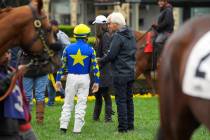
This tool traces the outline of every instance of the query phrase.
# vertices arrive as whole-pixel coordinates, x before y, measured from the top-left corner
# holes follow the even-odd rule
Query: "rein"
[[[15,72],[12,72],[9,77],[13,77],[11,78],[11,82],[9,86],[9,87],[6,92],[3,96],[0,96],[0,102],[5,99],[5,98],[11,94],[16,84],[16,81],[23,75],[24,71],[27,67],[30,67],[28,66],[32,63],[30,63],[27,65],[22,67]]]
[[[38,13],[37,13],[35,8],[33,7],[31,3],[27,6],[29,6],[32,12],[33,16],[35,20],[34,21],[34,26],[36,31],[38,35],[38,37],[32,40],[34,41],[32,43],[35,43],[38,38],[39,38],[41,42],[44,47],[44,51],[48,53],[47,54],[51,57],[54,56],[54,51],[52,51],[51,48],[50,50],[46,40],[46,32],[42,27],[42,25],[41,20],[47,18],[46,16],[38,16]],[[52,29],[48,29],[47,32],[50,32],[48,31]],[[32,47],[33,44],[31,44]]]
[[[138,40],[135,41],[139,41],[143,39],[146,35],[146,34],[152,30],[152,27],[150,27]]]

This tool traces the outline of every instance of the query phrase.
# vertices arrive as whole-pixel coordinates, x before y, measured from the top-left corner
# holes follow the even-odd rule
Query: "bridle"
[[[44,52],[47,53],[47,54],[49,58],[54,56],[54,51],[49,48],[49,44],[47,40],[47,33],[51,32],[51,28],[47,29],[46,30],[42,28],[42,24],[41,20],[42,20],[48,17],[44,16],[39,16],[38,12],[37,11],[33,6],[31,3],[27,6],[29,6],[32,12],[33,18],[34,20],[33,25],[37,34],[38,35],[33,38],[31,43],[27,45],[30,49],[32,47],[35,42],[39,39],[44,47]],[[7,96],[11,94],[16,84],[16,82],[23,74],[23,70],[26,68],[22,68],[13,73],[9,75],[8,80],[11,80],[9,87],[6,92],[3,96],[0,96],[0,101],[4,100]],[[24,67],[28,67],[33,64],[34,65],[39,65],[39,62],[38,62],[36,57],[32,57],[31,62]],[[50,60],[45,60],[48,62]],[[47,63],[46,62],[42,62],[45,63]]]
[[[49,48],[49,44],[47,40],[47,35],[50,31],[51,33],[52,28],[51,27],[47,29],[43,29],[42,26],[42,22],[40,21],[44,19],[48,17],[46,16],[39,16],[37,11],[33,6],[31,3],[27,6],[29,6],[32,12],[33,17],[34,19],[34,23],[33,23],[35,30],[37,34],[37,36],[36,36],[31,40],[33,41],[29,44],[29,48],[31,48],[35,42],[36,42],[39,38],[41,42],[44,47],[44,53],[45,51],[48,55],[48,56],[52,57],[54,55],[54,51]]]

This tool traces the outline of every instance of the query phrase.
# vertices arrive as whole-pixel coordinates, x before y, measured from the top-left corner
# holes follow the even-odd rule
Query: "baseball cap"
[[[92,24],[102,24],[107,23],[108,20],[107,19],[104,15],[101,15],[97,16]]]

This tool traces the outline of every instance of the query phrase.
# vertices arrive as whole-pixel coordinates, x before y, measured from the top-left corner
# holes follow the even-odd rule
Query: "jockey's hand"
[[[98,92],[99,88],[99,84],[98,83],[94,83],[92,87],[92,93],[94,93]]]
[[[63,75],[61,78],[62,81],[66,81],[67,79],[67,75]]]
[[[62,83],[60,81],[56,81],[56,87],[57,91],[61,91],[62,89]]]
[[[97,63],[100,63],[100,58],[98,56],[96,59]]]

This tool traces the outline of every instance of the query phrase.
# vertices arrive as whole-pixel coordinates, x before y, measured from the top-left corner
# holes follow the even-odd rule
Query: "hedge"
[[[73,37],[73,34],[74,26],[66,25],[59,25],[59,29],[64,32],[70,37]]]
[[[59,25],[59,29],[67,34],[70,38],[70,42],[72,43],[76,42],[76,40],[73,36],[73,34],[74,26],[66,25]],[[92,45],[95,43],[95,37],[91,36],[93,37],[89,37],[88,39],[88,43]]]

